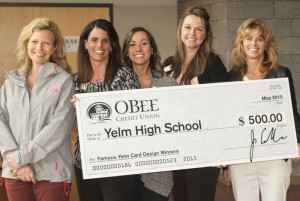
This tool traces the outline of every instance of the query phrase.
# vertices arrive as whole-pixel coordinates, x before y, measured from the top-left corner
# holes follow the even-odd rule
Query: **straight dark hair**
[[[96,19],[87,24],[80,36],[77,61],[78,65],[78,83],[87,83],[91,80],[93,75],[93,71],[89,55],[85,48],[85,40],[88,40],[89,35],[91,31],[95,28],[99,28],[107,32],[112,48],[109,54],[109,60],[108,65],[105,72],[105,77],[104,82],[111,83],[113,80],[118,70],[121,66],[121,48],[118,35],[115,29],[112,24],[108,21],[103,19]]]

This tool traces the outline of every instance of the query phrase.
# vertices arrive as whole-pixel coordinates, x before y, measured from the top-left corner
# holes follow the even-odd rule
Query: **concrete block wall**
[[[177,0],[178,15],[178,19],[180,18],[184,9],[190,6],[200,5],[206,8],[211,17],[211,23],[214,40],[213,45],[214,50],[220,55],[224,63],[229,70],[229,57],[236,31],[239,26],[245,19],[252,18],[258,18],[266,20],[271,26],[277,43],[279,48],[279,60],[280,64],[289,67],[292,72],[298,104],[298,112],[300,112],[300,11],[300,0]],[[300,175],[300,163],[294,163],[294,174]]]

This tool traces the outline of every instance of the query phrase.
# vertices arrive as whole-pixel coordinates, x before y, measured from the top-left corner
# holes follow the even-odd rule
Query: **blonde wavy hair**
[[[246,55],[243,48],[243,40],[247,37],[254,32],[258,32],[263,39],[265,43],[264,60],[262,64],[262,68],[261,71],[263,72],[267,71],[268,72],[272,69],[276,68],[279,64],[278,63],[278,55],[277,57],[278,50],[271,28],[266,22],[260,19],[251,18],[246,20],[241,24],[236,33],[236,37],[233,49],[231,53],[231,68],[234,69],[241,70],[245,74],[247,70]]]
[[[17,44],[17,74],[26,76],[32,67],[32,61],[28,54],[27,46],[30,38],[33,32],[38,31],[44,30],[48,30],[52,32],[54,36],[54,45],[56,48],[54,52],[50,58],[50,62],[56,63],[69,73],[71,73],[70,67],[66,59],[66,50],[64,40],[60,31],[57,25],[52,21],[47,18],[36,18],[23,28],[19,36]]]

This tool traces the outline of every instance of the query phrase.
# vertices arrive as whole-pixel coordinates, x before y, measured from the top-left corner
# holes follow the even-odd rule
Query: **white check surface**
[[[241,163],[297,157],[297,143],[288,82],[287,78],[262,80],[169,87],[111,92],[104,92],[84,94],[77,94],[78,99],[76,108],[81,151],[83,174],[85,179],[106,177],[162,171]]]

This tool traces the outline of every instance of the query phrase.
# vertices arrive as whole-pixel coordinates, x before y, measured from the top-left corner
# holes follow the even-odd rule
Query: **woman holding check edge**
[[[231,59],[232,67],[229,73],[231,81],[254,80],[277,78],[287,77],[289,81],[292,104],[297,134],[298,142],[300,142],[300,117],[297,111],[297,106],[292,75],[289,69],[278,64],[277,47],[271,28],[265,21],[258,19],[248,19],[241,24],[237,31],[233,49],[231,55]],[[237,201],[259,201],[261,196],[261,201],[285,201],[288,188],[290,184],[291,164],[291,159],[282,160],[277,160],[231,165],[229,167],[229,173],[232,183],[234,195]],[[228,174],[226,170],[224,175]],[[229,179],[228,175],[225,177]]]
[[[137,78],[133,71],[129,68],[121,67],[121,49],[117,32],[111,23],[102,19],[97,19],[90,22],[81,33],[78,50],[78,72],[75,76],[74,80],[75,84],[75,93],[89,93],[110,91],[132,89],[138,89],[140,86]],[[75,146],[75,162],[74,166],[77,185],[79,197],[81,201],[131,201],[133,194],[133,186],[136,179],[136,175],[91,179],[84,180],[82,172],[79,139],[78,136]],[[74,105],[77,99],[74,95],[71,101]]]

